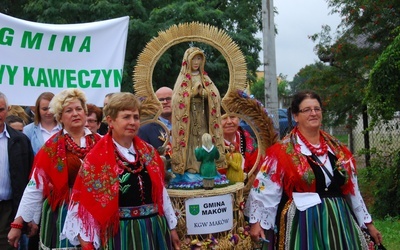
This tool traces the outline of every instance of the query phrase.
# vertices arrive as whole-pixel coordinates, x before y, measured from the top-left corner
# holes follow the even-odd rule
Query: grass
[[[339,141],[346,145],[348,144],[348,135],[346,134],[344,135],[334,135]]]
[[[389,217],[381,220],[374,220],[375,227],[382,233],[383,237],[383,244],[387,250],[395,250],[399,249],[400,243],[400,239],[399,235],[400,231],[400,219],[398,218]]]
[[[399,249],[400,243],[400,239],[399,235],[400,231],[400,218],[392,217],[388,217],[381,219],[376,219],[372,213],[375,226],[383,235],[383,244],[387,250],[395,250]],[[373,186],[370,181],[366,178],[366,169],[361,167],[358,171],[358,181],[361,193],[369,211],[371,211],[373,204]]]

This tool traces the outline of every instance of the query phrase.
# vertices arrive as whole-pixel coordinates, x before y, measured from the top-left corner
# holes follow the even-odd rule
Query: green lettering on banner
[[[122,80],[122,70],[115,69],[113,70],[114,74],[114,87],[116,87],[120,86],[120,84]]]
[[[34,47],[38,50],[40,49],[42,40],[43,38],[43,33],[39,33],[35,34],[36,35],[32,37],[32,32],[28,31],[23,32],[23,36],[21,42],[21,48],[27,48],[31,49]]]
[[[9,65],[0,65],[0,84],[4,83],[3,82],[4,73],[7,72],[9,77],[9,81],[8,84],[10,85],[14,85],[15,81],[15,76],[17,72],[18,68],[18,66],[15,66],[13,67]]]
[[[67,88],[77,88],[77,84],[73,82],[77,81],[76,80],[76,71],[74,70],[66,70],[66,78]]]
[[[57,35],[53,34],[50,39],[48,49],[49,51],[53,51],[56,38],[57,38]]]
[[[104,85],[106,86],[104,87],[109,87],[109,83],[112,72],[112,70],[108,70],[108,71],[103,69],[102,71],[105,81]]]
[[[0,84],[2,84],[3,74],[4,76],[5,69],[7,65],[0,65]]]
[[[35,86],[34,80],[32,74],[33,74],[34,68],[30,67],[31,68],[25,67],[23,68],[24,74],[24,81],[23,85],[26,86],[30,85],[31,86]]]
[[[62,88],[64,84],[64,82],[65,70],[53,69],[55,70],[49,69],[47,70],[48,74],[48,77],[51,88],[52,87]]]
[[[10,28],[6,27],[0,29],[0,45],[6,45],[11,46],[13,41],[14,30]]]
[[[41,68],[35,69],[34,67],[23,67],[24,76],[24,80],[23,82],[24,86],[42,87],[61,88],[96,88],[109,87],[110,83],[111,75],[117,73],[114,77],[119,82],[115,82],[115,86],[119,86],[121,78],[120,70],[115,69],[113,70],[80,70],[71,69],[67,70],[63,69],[51,69]],[[9,65],[0,65],[0,84],[6,73],[8,73],[10,80],[10,85],[13,85],[18,68],[17,66],[12,67]],[[104,75],[106,84],[102,84],[99,80]],[[35,70],[37,70],[37,76],[35,76]]]
[[[65,36],[63,39],[61,47],[61,51],[64,52],[66,49],[68,52],[72,52],[76,38],[76,36]]]
[[[91,38],[90,36],[86,36],[83,41],[81,46],[79,50],[79,52],[83,52],[85,50],[86,52],[90,52]]]
[[[80,70],[78,73],[78,82],[80,87],[83,88],[89,88],[91,84],[91,82],[87,80],[85,80],[82,78],[85,76],[90,76],[90,75],[89,71],[85,70]]]
[[[99,70],[91,70],[91,73],[94,74],[93,80],[92,82],[92,86],[97,88],[98,87],[100,86],[101,87],[100,83],[98,82],[99,80],[100,75],[101,71]]]
[[[46,72],[44,68],[39,68],[38,71],[38,75],[36,85],[36,87],[40,87],[43,83],[43,87],[48,87],[48,80],[46,74]]]

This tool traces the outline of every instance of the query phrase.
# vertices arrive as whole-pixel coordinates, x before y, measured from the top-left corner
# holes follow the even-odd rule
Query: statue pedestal
[[[221,188],[215,188],[211,190],[200,189],[190,190],[167,189],[169,195],[173,206],[177,212],[178,222],[176,230],[182,241],[182,249],[191,249],[190,247],[197,241],[200,248],[198,249],[211,249],[210,245],[215,244],[220,249],[251,249],[251,241],[249,236],[245,232],[245,226],[246,228],[243,212],[244,205],[243,192],[244,184],[240,182],[229,186]],[[230,194],[232,198],[233,225],[229,230],[213,233],[201,234],[194,234],[188,235],[188,225],[186,220],[187,216],[185,203],[190,199],[197,198],[205,198],[209,197],[211,200],[219,197],[225,196]],[[217,206],[218,202],[213,202],[208,206]],[[227,206],[231,204],[223,204]],[[207,229],[208,228],[202,228],[202,230]],[[202,232],[199,228],[200,233]]]

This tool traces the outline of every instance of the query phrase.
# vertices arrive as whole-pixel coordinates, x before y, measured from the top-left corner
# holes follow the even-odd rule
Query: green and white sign
[[[231,194],[224,195],[200,198],[192,198],[185,201],[186,221],[187,230],[187,234],[191,235],[198,234],[204,234],[221,232],[231,230],[233,226],[233,200]]]
[[[126,46],[129,16],[109,20],[90,23],[57,25],[31,22],[11,17],[0,13],[0,91],[6,94],[10,104],[33,106],[38,96],[43,92],[47,91],[57,93],[66,88],[80,88],[87,94],[88,102],[99,106],[103,105],[103,98],[107,93],[120,91]]]

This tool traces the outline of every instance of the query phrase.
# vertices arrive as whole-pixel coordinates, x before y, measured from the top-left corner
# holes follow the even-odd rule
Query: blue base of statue
[[[198,173],[194,174],[192,173],[186,172],[183,174],[174,174],[176,178],[172,178],[168,184],[168,188],[173,189],[195,189],[202,188],[203,186],[203,178]],[[229,180],[227,179],[225,175],[220,175],[222,174],[217,173],[217,176],[214,177],[214,180],[215,186],[229,184]]]

